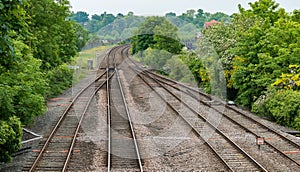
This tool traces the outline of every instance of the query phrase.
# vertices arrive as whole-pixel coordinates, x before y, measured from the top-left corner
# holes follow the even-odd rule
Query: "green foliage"
[[[101,39],[108,39],[121,40],[125,40],[129,38],[133,35],[134,35],[134,31],[137,30],[138,27],[140,23],[144,21],[145,19],[144,17],[129,15],[131,16],[126,16],[118,18],[108,25],[105,26],[100,29],[97,33],[97,34],[100,38]]]
[[[230,93],[228,97],[234,98],[237,103],[249,108],[252,107],[252,111],[263,116],[267,116],[277,122],[283,125],[299,128],[299,84],[300,44],[299,40],[300,34],[299,11],[295,10],[292,14],[287,13],[273,0],[259,0],[253,3],[249,3],[251,8],[247,10],[239,6],[240,13],[234,15],[231,23],[215,25],[203,31],[207,40],[212,44],[222,63],[225,71],[224,73],[227,81],[227,88]],[[212,54],[204,43],[200,48],[204,54]]]
[[[178,54],[180,53],[183,46],[181,44],[177,33],[178,29],[168,21],[167,20],[163,20],[163,22],[156,26],[153,31],[154,31],[154,37],[153,39],[155,43],[153,46],[153,48],[159,49],[161,50],[165,50],[169,52],[174,54]]]
[[[195,82],[196,80],[197,85],[204,89],[205,89],[206,92],[210,92],[210,83],[209,85],[210,80],[207,70],[204,65],[202,60],[194,53],[190,53],[192,52],[188,53],[182,53],[179,57],[188,67],[191,72],[193,75]]]
[[[109,24],[113,23],[116,19],[118,19],[122,18],[122,15],[118,15],[118,17],[116,17],[112,14],[107,14],[105,11],[103,14],[99,15],[96,14],[92,15],[92,16],[91,20],[87,21],[84,27],[91,33],[96,33],[101,29]]]
[[[299,91],[287,90],[281,90],[277,91],[274,91],[270,93],[266,96],[264,96],[257,101],[253,106],[253,112],[263,116],[267,116],[269,117],[278,123],[284,126],[293,127],[299,130],[300,130],[300,97],[300,93]]]
[[[1,27],[0,40],[0,117],[0,162],[9,162],[11,159],[11,154],[17,151],[21,145],[21,138],[22,132],[20,119],[16,118],[15,115],[19,115],[19,110],[15,107],[19,104],[18,99],[22,97],[21,93],[18,89],[24,84],[24,89],[29,89],[31,82],[36,82],[31,77],[40,76],[39,68],[39,64],[37,60],[33,59],[30,53],[30,48],[24,43],[26,40],[30,40],[27,25],[25,21],[26,19],[25,11],[22,6],[28,3],[15,0],[2,0],[0,3],[0,11],[1,9],[0,18]],[[31,95],[36,93],[30,90],[26,90],[25,92]],[[38,91],[43,85],[43,81],[41,87],[31,88],[35,91]],[[39,83],[41,77],[38,77],[36,83]],[[38,104],[43,103],[43,102],[38,102]],[[36,63],[37,67],[34,66]],[[43,92],[39,92],[38,94]],[[31,117],[31,113],[29,117]]]
[[[195,40],[195,36],[197,33],[198,32],[199,32],[198,28],[194,27],[196,26],[191,23],[187,23],[189,24],[186,24],[179,28],[178,33],[178,35],[181,41],[186,41]]]
[[[89,14],[85,12],[81,11],[77,11],[79,12],[74,13],[70,18],[75,21],[79,23],[83,24],[89,21],[89,17],[88,19]],[[96,18],[95,17],[95,16],[93,17],[92,15],[92,19]]]
[[[145,21],[141,23],[136,33],[136,36],[131,37],[131,52],[134,54],[140,51],[143,51],[150,47],[155,49],[164,50],[168,51],[168,52],[176,54],[180,52],[181,52],[182,46],[178,38],[177,30],[176,26],[173,25],[163,17],[154,16],[156,17],[147,17]]]
[[[0,54],[1,58],[0,61],[0,65],[4,68],[8,69],[12,66],[13,66],[17,59],[16,58],[15,52],[12,41],[17,36],[15,35],[23,36],[27,34],[28,32],[26,27],[27,25],[25,21],[25,12],[22,8],[22,4],[21,1],[17,0],[4,0],[0,1],[0,11],[1,9],[0,18],[1,27],[0,38]]]
[[[11,154],[15,152],[19,149],[21,148],[21,143],[22,129],[20,120],[14,116],[12,116],[5,120],[0,119],[0,162],[10,162],[12,158],[11,159]],[[2,115],[3,111],[2,113],[1,111],[1,117]]]
[[[34,41],[32,41],[32,46],[36,48],[34,52],[34,57],[42,60],[42,69],[47,70],[71,61],[73,56],[75,56],[77,52],[77,40],[76,29],[73,22],[65,19],[70,15],[69,7],[67,0],[62,0],[58,2],[55,2],[51,0],[30,0],[30,5],[26,9],[31,18],[30,28],[35,37]]]
[[[162,70],[166,64],[167,60],[169,60],[172,56],[172,54],[164,50],[160,50],[156,49],[148,48],[140,59],[141,63],[142,62],[146,65],[153,69],[160,70]]]
[[[235,16],[237,19],[244,18],[251,18],[252,21],[252,25],[248,26],[244,29],[238,29],[241,31],[245,31],[238,34],[237,43],[233,50],[236,56],[233,61],[233,67],[234,69],[231,78],[233,82],[233,87],[238,90],[237,102],[245,106],[250,107],[260,95],[264,94],[264,92],[276,79],[283,72],[287,72],[290,64],[300,64],[299,53],[299,23],[292,21],[290,16],[285,13],[283,9],[277,9],[278,5],[272,0],[260,0],[251,5],[252,9],[247,10],[241,9],[241,14]]]
[[[5,72],[1,73],[0,76],[1,83],[3,84],[3,88],[9,88],[8,93],[10,92],[8,99],[13,105],[14,109],[11,111],[1,111],[11,115],[15,115],[20,118],[21,122],[25,125],[32,121],[35,116],[42,114],[45,110],[44,97],[48,89],[48,85],[47,80],[44,79],[44,74],[40,71],[41,61],[33,58],[29,48],[29,47],[20,41],[14,41],[14,47],[17,59],[18,59],[14,66]]]
[[[68,88],[72,85],[73,75],[73,70],[68,68],[67,65],[63,64],[63,65],[58,66],[47,73],[47,78],[49,79],[50,91],[49,91],[47,96],[50,97],[52,97],[58,94],[63,92],[66,88]]]
[[[88,40],[89,36],[88,38],[88,31],[87,31],[77,23],[73,23],[73,26],[75,30],[76,36],[76,46],[78,51],[80,51],[85,45]]]
[[[275,83],[272,84],[272,86],[274,86],[279,89],[285,89],[300,90],[300,66],[298,65],[291,65],[289,66],[290,72],[289,74],[282,74],[279,80],[278,78]]]
[[[66,19],[69,14],[68,0],[62,0],[58,2],[50,0],[43,0],[39,1],[33,0],[28,1],[10,0],[1,0],[0,5],[1,12],[0,17],[1,28],[0,39],[0,109],[1,113],[0,118],[0,161],[6,162],[11,160],[11,154],[18,150],[20,147],[22,132],[21,125],[27,125],[33,121],[35,117],[44,113],[46,109],[45,101],[45,97],[49,92],[49,81],[46,76],[47,70],[54,68],[66,62],[70,62],[76,53],[78,48],[82,47],[86,40],[86,36],[79,26]],[[66,69],[58,69],[67,74],[64,78],[68,78],[67,84],[70,84],[71,79],[69,73],[63,71]],[[50,78],[61,77],[56,71],[57,76]],[[80,43],[77,38],[82,38]],[[60,80],[64,82],[67,80]]]
[[[202,83],[201,79],[199,82],[199,77],[200,77],[199,73],[192,73],[196,70],[192,70],[193,68],[192,69],[193,64],[195,67],[195,63],[190,63],[192,62],[186,59],[190,58],[194,55],[190,53],[181,53],[183,54],[173,56],[172,58],[167,61],[165,68],[166,72],[170,75],[168,76],[173,79],[183,83],[187,83],[196,87],[199,84],[197,83]],[[197,67],[197,70],[201,70],[201,69],[200,65],[198,69]]]
[[[205,22],[212,21],[210,20],[215,20],[221,22],[229,22],[231,21],[231,17],[230,16],[226,14],[221,12],[217,12],[212,14],[207,12],[205,12],[201,9],[199,9],[196,11],[192,9],[188,10],[187,9],[186,13],[182,13],[182,14],[178,16],[178,18],[189,23],[190,23],[194,24],[197,28],[202,29],[204,26]]]

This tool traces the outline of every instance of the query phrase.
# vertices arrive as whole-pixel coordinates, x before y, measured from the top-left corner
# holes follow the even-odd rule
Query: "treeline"
[[[142,16],[136,16],[133,12],[129,12],[125,15],[119,12],[116,16],[112,14],[105,12],[103,14],[97,15],[99,14],[94,14],[89,17],[91,15],[86,12],[82,11],[78,11],[78,12],[72,14],[71,19],[81,24],[87,30],[91,33],[95,33],[99,31],[102,28],[112,23],[116,20],[122,19],[123,18],[135,16],[136,21],[133,21],[138,24],[142,21],[139,20],[146,18]],[[170,12],[165,14],[166,19],[167,18],[177,18],[182,20],[176,20],[178,21],[172,24],[177,25],[175,26],[180,27],[188,23],[194,24],[196,27],[202,29],[204,26],[205,22],[209,21],[214,20],[221,22],[230,22],[232,17],[224,13],[220,12],[213,13],[205,12],[201,9],[196,10],[192,9],[190,9],[180,15],[175,14],[177,13]],[[133,25],[134,27],[138,27],[138,25],[134,24]]]
[[[87,32],[78,24],[67,19],[70,14],[68,0],[52,1],[54,0],[28,0],[24,1],[16,0],[2,0],[0,3],[0,21],[1,25],[0,42],[0,145],[0,162],[7,162],[11,160],[11,154],[17,151],[21,146],[22,126],[30,124],[36,116],[43,114],[46,110],[45,99],[54,95],[60,92],[71,85],[72,79],[72,71],[67,68],[67,64],[71,62],[73,58],[84,45],[87,40]]]
[[[282,125],[292,127],[300,130],[300,94],[299,90],[300,82],[300,39],[300,11],[295,9],[292,13],[288,13],[273,0],[259,0],[250,4],[250,9],[247,10],[239,6],[239,13],[233,15],[232,22],[228,23],[217,24],[203,31],[204,36],[199,41],[199,52],[203,51],[208,43],[212,44],[223,66],[224,72],[224,76],[227,82],[227,98],[234,101],[239,104],[250,109],[255,113],[273,120]]]
[[[70,18],[83,26],[87,30],[91,33],[91,38],[88,43],[92,44],[98,42],[106,43],[103,40],[112,42],[113,43],[127,39],[134,35],[138,28],[140,24],[144,21],[146,17],[142,16],[136,16],[132,11],[125,15],[120,13],[116,15],[104,12],[102,15],[94,14],[90,16],[87,12],[80,11],[73,14]],[[180,15],[176,15],[176,13],[171,12],[165,14],[165,17],[173,24],[178,27],[179,31],[178,32],[179,36],[182,41],[187,41],[193,39],[195,39],[196,33],[203,29],[204,23],[209,21],[214,20],[221,22],[227,22],[231,21],[231,16],[228,15],[221,12],[213,13],[204,12],[202,9],[196,10],[191,9]]]

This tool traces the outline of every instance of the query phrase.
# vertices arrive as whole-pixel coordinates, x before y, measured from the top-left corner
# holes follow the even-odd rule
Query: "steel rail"
[[[108,139],[108,159],[107,157],[108,161],[108,172],[110,172],[111,162],[111,129],[110,125],[111,127],[110,114],[111,114],[110,107],[110,92],[108,78],[107,81],[106,89],[107,95],[107,116],[108,134],[107,132],[108,136],[107,135]],[[107,72],[108,74],[109,70],[107,67]]]
[[[137,157],[137,159],[139,166],[141,172],[143,172],[142,159],[141,161],[140,152],[138,146],[137,140],[135,135],[134,128],[133,126],[131,117],[128,107],[125,97],[124,91],[123,90],[122,85],[120,81],[120,78],[117,67],[115,70],[116,72],[118,83],[122,97],[123,103],[125,107],[126,113],[128,118],[129,126],[130,124],[131,135],[132,135],[135,148]]]
[[[141,77],[139,73],[135,70],[126,62],[129,66],[143,81],[147,86],[159,96],[161,100],[165,101],[168,107],[171,109],[183,119],[187,124],[191,126],[192,129],[199,137],[204,143],[206,145],[211,149],[213,153],[222,163],[224,165],[231,171],[233,172],[234,171],[229,165],[217,152],[213,146],[209,143],[205,141],[205,140],[197,130],[193,127],[192,128],[192,124],[180,115],[180,111],[179,113],[170,103],[165,100],[164,99],[152,86]],[[130,61],[134,61],[132,60],[130,59]],[[128,55],[129,54],[125,55],[128,56]],[[134,64],[137,66],[135,63]]]
[[[115,74],[113,72],[113,74],[109,76],[108,80],[105,81],[101,83],[93,93],[91,97],[90,97],[82,114],[81,115],[80,119],[77,125],[74,136],[73,136],[71,145],[68,152],[67,157],[64,164],[62,171],[62,172],[66,171],[69,160],[70,160],[71,154],[73,151],[77,135],[81,126],[83,120],[88,109],[91,102],[100,88],[102,88],[104,84],[108,82],[110,78]]]
[[[70,104],[67,107],[55,125],[50,134],[45,142],[45,143],[39,153],[35,160],[31,166],[31,169],[30,167],[29,172],[33,172],[41,158],[53,137],[56,132],[69,111],[74,104],[75,102],[81,94],[95,82],[99,80],[106,72],[105,72],[99,76],[93,81],[88,84],[88,86],[87,86],[81,90],[76,95],[72,100]]]
[[[115,57],[118,50],[119,49],[121,49],[121,55],[123,52],[123,47],[124,46],[118,46],[113,49],[117,51],[112,55],[114,68],[114,72],[116,73],[118,83],[122,97],[123,103],[125,107],[126,113],[128,118],[128,122],[130,127],[130,131],[133,138],[134,146],[136,151],[137,159],[139,166],[141,172],[143,172],[143,168],[141,159],[138,146],[136,137],[135,135],[133,126],[130,113],[128,108],[124,93],[117,68],[116,57]],[[111,128],[110,107],[110,101],[109,84],[107,84],[107,100],[108,102],[107,106],[108,112],[107,110],[108,116],[108,159],[108,172],[112,171],[111,170]],[[109,60],[107,60],[107,66],[109,66]],[[113,51],[111,51],[108,57],[111,56],[112,52]],[[129,45],[125,45],[124,47],[126,47]]]
[[[107,135],[108,142],[107,146],[108,144],[107,160],[108,160],[107,165],[108,172],[110,172],[111,164],[111,126],[110,128],[111,124],[110,115],[111,114],[110,107],[110,93],[108,77],[109,69],[109,61],[108,59],[113,49],[112,48],[109,52],[109,53],[107,57],[107,62],[106,66],[107,78],[106,90],[107,94],[107,128],[108,126]]]
[[[112,54],[114,53],[112,52],[116,50],[120,47],[118,46],[117,46],[110,49],[107,54],[106,67],[106,71],[107,77],[106,75],[107,81],[106,87],[107,97],[107,124],[108,128],[107,133],[107,138],[108,142],[107,147],[107,171],[110,172],[111,170],[111,135],[111,112],[110,105],[111,107],[110,98],[110,83],[109,85],[108,77],[110,69],[110,65],[109,60],[112,55],[112,57],[113,59],[113,64],[115,67],[115,58],[114,54],[113,57]],[[114,72],[115,74],[115,71]]]

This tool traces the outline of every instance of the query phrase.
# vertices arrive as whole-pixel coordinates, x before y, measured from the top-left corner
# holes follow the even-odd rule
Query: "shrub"
[[[262,116],[267,116],[269,117],[276,122],[281,125],[296,128],[294,129],[300,130],[300,93],[299,91],[287,90],[280,90],[278,91],[273,91],[266,96],[261,98],[256,101],[252,108],[253,112],[254,112]]]
[[[0,162],[10,162],[11,160],[11,154],[17,151],[21,146],[21,141],[22,131],[20,119],[14,116],[12,117],[10,117],[9,120],[4,120],[6,121],[0,120],[0,153],[1,151],[0,158]]]
[[[68,68],[66,64],[64,64],[55,68],[47,73],[47,77],[49,80],[49,84],[50,88],[48,92],[47,97],[52,97],[63,92],[64,90],[72,85],[73,73],[73,71],[72,70]]]

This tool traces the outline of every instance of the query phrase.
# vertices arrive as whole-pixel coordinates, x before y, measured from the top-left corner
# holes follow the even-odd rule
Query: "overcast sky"
[[[137,15],[163,15],[168,12],[175,12],[178,16],[189,9],[202,9],[206,12],[214,13],[215,12],[223,12],[229,15],[238,11],[237,5],[240,4],[244,7],[248,7],[248,2],[253,2],[256,0],[69,0],[72,7],[72,11],[76,12],[79,11],[84,11],[91,15],[94,14],[100,14],[104,12],[111,13],[115,15],[118,13],[126,14],[130,11]],[[280,6],[284,8],[288,11],[293,11],[293,9],[300,9],[300,0],[276,0],[276,2],[280,3]]]

